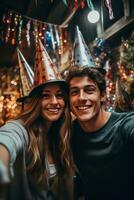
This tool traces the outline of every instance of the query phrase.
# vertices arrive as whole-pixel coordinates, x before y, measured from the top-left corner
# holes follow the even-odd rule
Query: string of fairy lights
[[[46,49],[47,48],[51,48],[54,52],[56,48],[61,55],[63,51],[63,46],[66,46],[67,42],[67,29],[59,26],[58,25],[50,24],[24,16],[20,14],[10,10],[5,9],[5,10],[1,19],[0,28],[0,40],[6,43],[10,42],[13,45],[21,45],[24,38],[24,36],[27,43],[27,46],[30,46],[32,38],[34,38],[35,43],[36,42],[38,37],[41,39]]]

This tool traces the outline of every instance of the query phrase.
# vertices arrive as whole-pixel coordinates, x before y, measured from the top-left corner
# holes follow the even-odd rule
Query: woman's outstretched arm
[[[9,168],[9,153],[5,146],[1,145],[0,146],[0,199],[3,198],[1,199],[6,199],[6,192],[9,186],[10,181]]]

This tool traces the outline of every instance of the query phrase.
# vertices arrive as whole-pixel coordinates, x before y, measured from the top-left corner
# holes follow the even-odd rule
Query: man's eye
[[[93,88],[85,88],[85,92],[89,94],[91,94],[96,90]]]
[[[86,89],[85,92],[89,94],[93,93],[93,90],[89,89]]]
[[[70,95],[77,95],[78,93],[78,91],[76,90],[71,90],[70,93]]]

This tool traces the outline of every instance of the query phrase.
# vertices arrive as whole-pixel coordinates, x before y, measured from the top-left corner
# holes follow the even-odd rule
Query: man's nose
[[[86,96],[84,90],[80,90],[79,97],[80,100],[86,99]]]

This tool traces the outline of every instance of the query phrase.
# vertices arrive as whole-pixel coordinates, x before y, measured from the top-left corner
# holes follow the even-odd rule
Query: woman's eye
[[[43,95],[42,93],[42,98],[49,98],[49,94],[45,93]]]
[[[59,99],[63,98],[63,93],[60,93],[56,94],[56,97]]]

